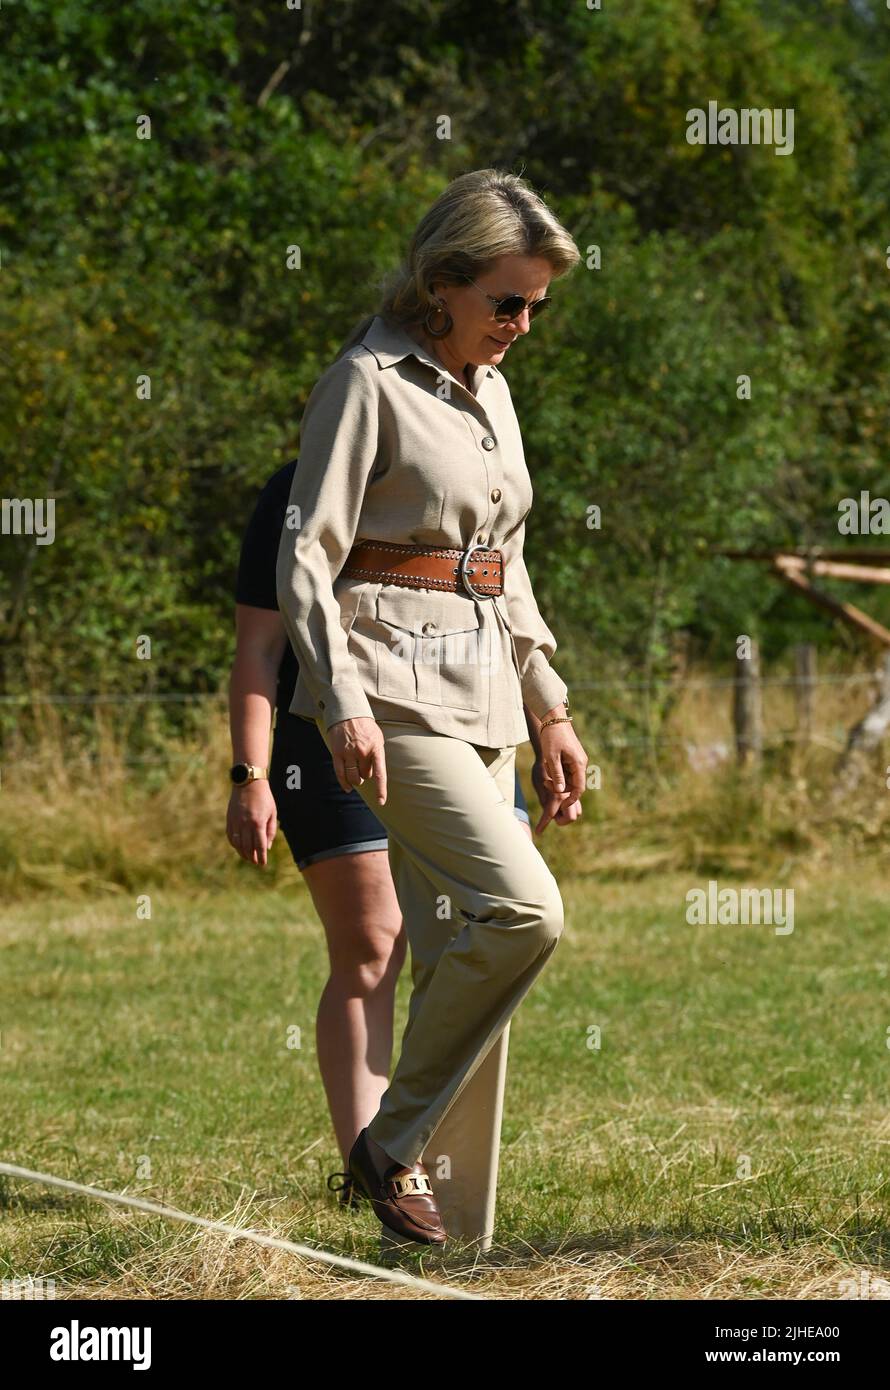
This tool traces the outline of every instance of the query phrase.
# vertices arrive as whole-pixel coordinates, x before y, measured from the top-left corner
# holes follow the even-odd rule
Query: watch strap
[[[247,785],[257,780],[268,779],[268,769],[257,765],[243,763],[234,765],[230,772],[230,779],[234,785],[239,786]],[[246,776],[236,779],[234,775],[236,769],[246,768]]]

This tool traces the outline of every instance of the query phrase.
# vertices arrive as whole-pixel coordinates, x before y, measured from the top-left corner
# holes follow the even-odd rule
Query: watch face
[[[239,785],[246,783],[249,776],[249,769],[247,764],[242,763],[234,766],[231,770],[230,774],[231,780],[234,784]]]

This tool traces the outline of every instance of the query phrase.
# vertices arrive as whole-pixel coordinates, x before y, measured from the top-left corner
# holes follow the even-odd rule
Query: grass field
[[[559,876],[567,908],[567,930],[552,961],[513,1020],[495,1249],[474,1265],[458,1251],[409,1264],[414,1271],[496,1298],[623,1299],[842,1298],[855,1283],[869,1298],[890,1294],[890,1149],[886,894],[878,872],[797,869],[794,932],[778,936],[770,925],[689,926],[684,895],[709,873],[607,874],[579,862]],[[376,1263],[380,1226],[369,1212],[341,1213],[324,1179],[340,1165],[315,1059],[314,1012],[327,970],[322,938],[308,896],[295,875],[262,889],[244,869],[235,891],[153,891],[151,920],[140,920],[129,892],[42,896],[0,910],[0,1084],[3,1160],[254,1227]],[[406,1298],[415,1292],[18,1181],[0,1178],[0,1276],[55,1278],[58,1298]],[[408,997],[404,976],[399,994],[398,1038]],[[287,1047],[292,1027],[301,1029],[301,1048]]]

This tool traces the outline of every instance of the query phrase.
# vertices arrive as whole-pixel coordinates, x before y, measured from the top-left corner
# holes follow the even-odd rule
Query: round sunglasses
[[[524,297],[518,294],[510,295],[500,300],[484,291],[476,282],[466,275],[465,278],[485,296],[494,307],[493,316],[497,321],[508,322],[517,317],[528,307],[529,313],[529,318],[533,319],[541,313],[551,301],[552,296],[544,296],[537,300],[532,302],[527,301]]]

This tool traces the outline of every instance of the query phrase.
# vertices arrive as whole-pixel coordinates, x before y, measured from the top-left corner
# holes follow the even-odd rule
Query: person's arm
[[[356,358],[344,357],[333,363],[317,381],[304,408],[300,434],[300,461],[295,473],[277,559],[277,596],[287,635],[293,646],[305,681],[325,729],[347,719],[374,717],[349,649],[333,587],[356,536],[363,500],[376,460],[378,431],[376,383]]]
[[[229,720],[232,745],[232,762],[268,767],[272,718],[275,702],[278,671],[287,639],[281,617],[278,611],[236,603],[236,649],[229,682]],[[265,865],[277,827],[277,812],[268,779],[260,779],[232,789],[227,814],[227,835],[234,848],[249,862]]]
[[[525,525],[524,520],[501,546],[504,559],[504,591],[513,638],[518,658],[523,703],[540,722],[557,706],[561,706],[568,693],[567,685],[549,663],[557,647],[556,639],[539,612],[523,557]]]
[[[548,723],[565,715],[566,684],[549,663],[556,649],[556,639],[540,614],[524,561],[525,518],[500,547],[504,558],[504,592],[519,669],[523,703],[528,712],[547,727],[537,728],[533,739],[540,782],[546,790],[547,796],[542,798],[542,816],[535,830],[540,834],[552,818],[573,819],[580,811],[580,798],[583,791],[587,759],[570,722]],[[570,809],[577,804],[579,811],[569,815]]]
[[[534,753],[536,762],[539,761],[541,752],[539,731],[541,721],[529,710],[528,706],[524,705],[523,710],[527,729]]]
[[[570,824],[582,814],[581,801],[568,802],[553,792],[545,777],[540,730],[541,721],[524,705],[525,722],[534,753],[534,760],[531,772],[531,779],[542,810],[542,815],[534,828],[536,834],[541,834],[552,819],[560,826]]]
[[[287,639],[281,617],[277,611],[236,604],[236,649],[229,681],[229,720],[232,745],[233,763],[241,762],[264,767],[268,765],[272,720],[275,704],[278,672]]]

